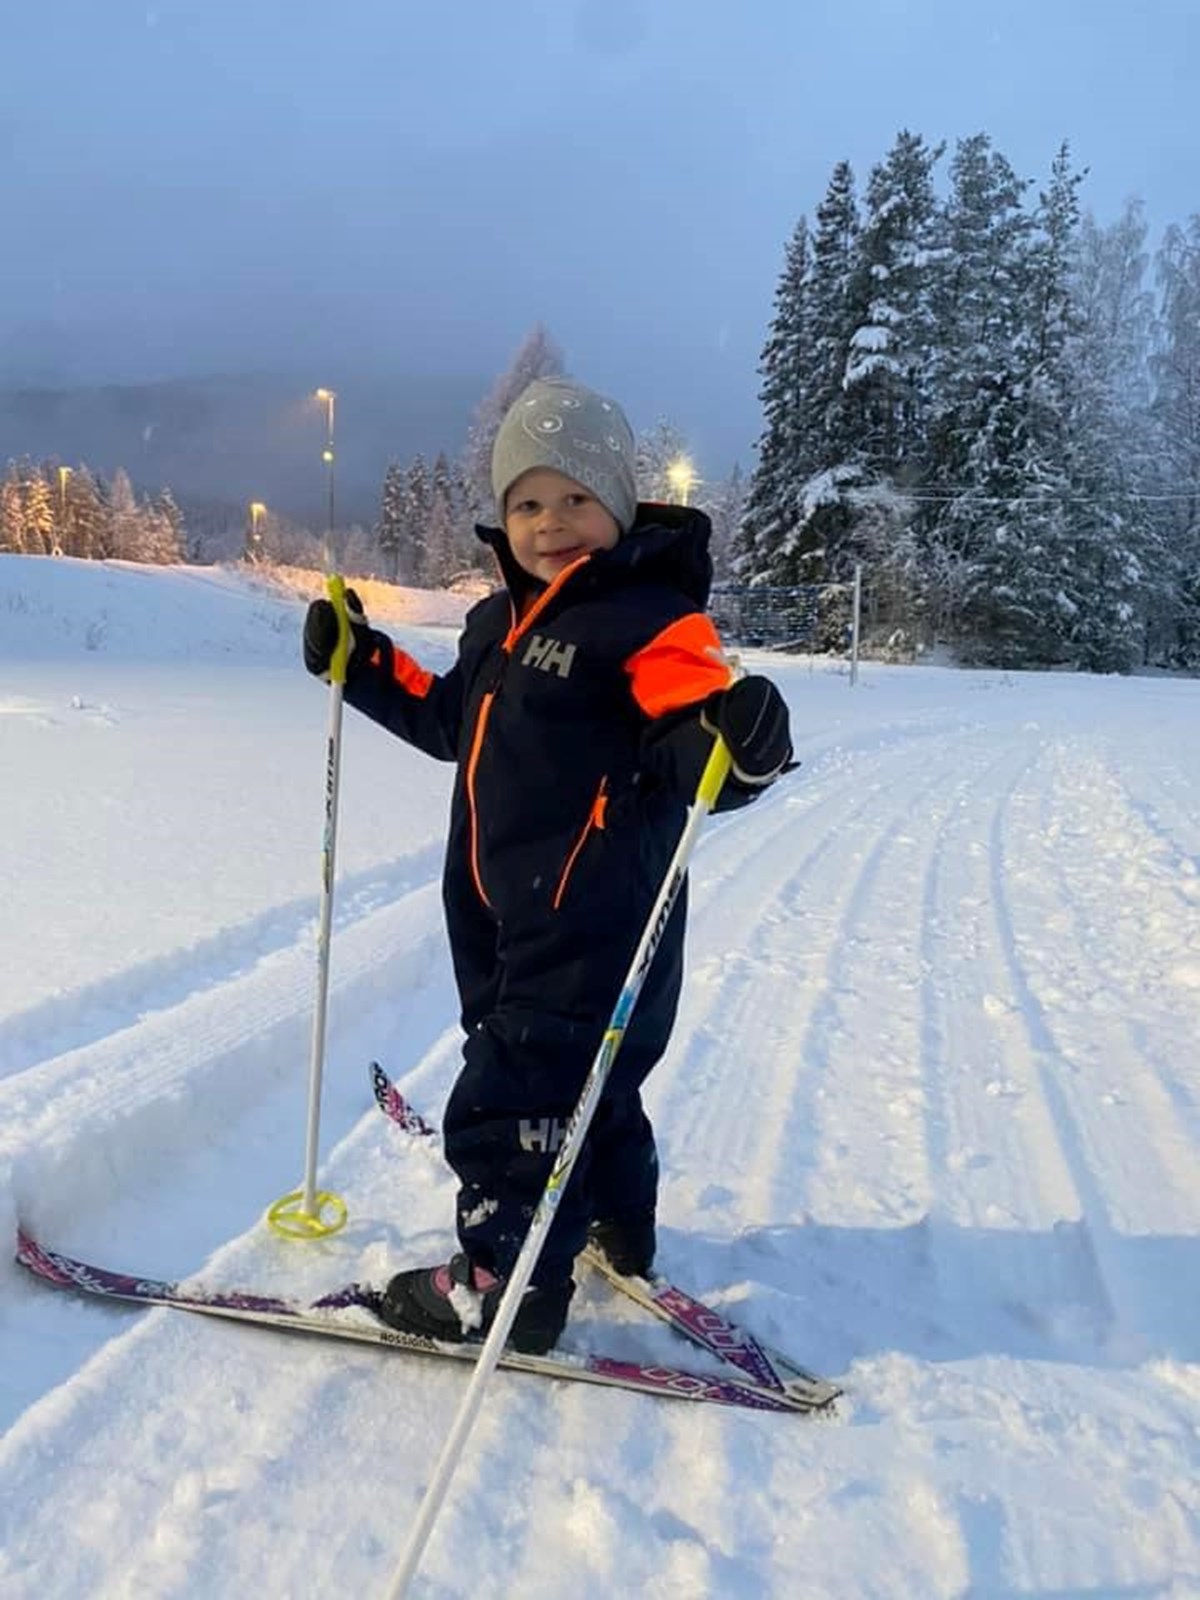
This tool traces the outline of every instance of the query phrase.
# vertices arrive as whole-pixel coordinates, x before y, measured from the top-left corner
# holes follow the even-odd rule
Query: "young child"
[[[453,668],[433,676],[368,624],[353,593],[347,595],[353,640],[344,693],[349,703],[423,752],[457,764],[443,882],[444,905],[465,1033],[464,1059],[443,1120],[445,1156],[458,1178],[458,1252],[448,1264],[401,1272],[387,1285],[381,1315],[395,1327],[454,1341],[483,1332],[493,1317],[676,844],[716,731],[726,738],[734,764],[717,809],[742,806],[776,778],[792,758],[787,712],[779,693],[765,677],[734,679],[705,610],[711,576],[708,519],[697,510],[636,503],[633,432],[617,404],[563,378],[532,383],[506,415],[493,447],[492,480],[500,528],[477,530],[495,553],[505,586],[469,611]],[[548,1351],[562,1331],[573,1291],[572,1266],[589,1233],[621,1273],[647,1274],[654,1258],[657,1159],[639,1088],[667,1045],[680,991],[686,909],[681,893],[649,972],[597,1112],[509,1337],[519,1351]],[[327,675],[338,628],[330,601],[317,600],[305,618],[304,657],[309,672]]]

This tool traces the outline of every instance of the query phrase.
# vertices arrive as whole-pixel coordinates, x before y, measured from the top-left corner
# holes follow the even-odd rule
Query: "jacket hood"
[[[706,609],[712,580],[712,564],[709,549],[712,527],[707,515],[695,508],[640,502],[633,525],[612,549],[593,552],[586,570],[605,584],[656,583],[678,590],[701,610]],[[548,586],[524,570],[515,559],[505,530],[482,524],[476,526],[477,537],[494,550],[506,585],[518,609]]]

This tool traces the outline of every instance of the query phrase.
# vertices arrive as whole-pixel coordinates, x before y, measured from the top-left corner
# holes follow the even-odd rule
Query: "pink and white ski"
[[[307,1306],[274,1296],[141,1277],[101,1267],[45,1247],[21,1230],[18,1235],[17,1260],[40,1279],[56,1287],[145,1306],[162,1306],[229,1320],[322,1337],[330,1337],[412,1353],[475,1361],[482,1344],[441,1342],[392,1329],[376,1319],[378,1291],[358,1283],[342,1286]],[[676,1367],[559,1351],[537,1357],[506,1349],[499,1360],[502,1367],[552,1377],[620,1388],[658,1396],[758,1410],[794,1413],[822,1409],[791,1396],[762,1389],[753,1383],[715,1378]]]

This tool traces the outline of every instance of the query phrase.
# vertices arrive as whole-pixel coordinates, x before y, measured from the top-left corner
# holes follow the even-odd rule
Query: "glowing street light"
[[[251,521],[250,526],[250,544],[248,552],[249,559],[257,559],[261,553],[261,533],[260,524],[267,511],[265,503],[258,501],[252,501],[249,507]]]
[[[689,505],[691,491],[697,481],[693,465],[687,457],[680,457],[667,466],[667,477],[678,504],[685,507]]]
[[[72,473],[72,468],[61,464],[57,469],[59,488],[59,519],[55,542],[55,555],[61,555],[67,529],[67,512],[66,491],[67,481]]]
[[[326,444],[321,456],[327,467],[328,483],[327,559],[327,565],[332,563],[333,538],[335,511],[334,464],[334,423],[336,392],[323,386],[315,391],[315,399],[326,407]]]

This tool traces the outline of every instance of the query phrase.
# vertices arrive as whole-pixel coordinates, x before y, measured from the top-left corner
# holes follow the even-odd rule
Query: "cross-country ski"
[[[75,1259],[20,1234],[16,1258],[30,1273],[57,1287],[145,1306],[161,1306],[292,1333],[349,1341],[412,1355],[439,1356],[471,1361],[478,1351],[478,1344],[450,1344],[400,1332],[381,1323],[378,1317],[379,1290],[360,1284],[344,1285],[308,1305],[243,1290],[220,1290],[142,1278]],[[539,1356],[508,1349],[500,1359],[503,1367],[544,1377],[621,1388],[654,1396],[780,1412],[821,1411],[831,1406],[838,1393],[836,1387],[810,1380],[805,1390],[771,1381],[741,1381],[656,1363],[631,1361],[592,1353],[549,1352]]]

